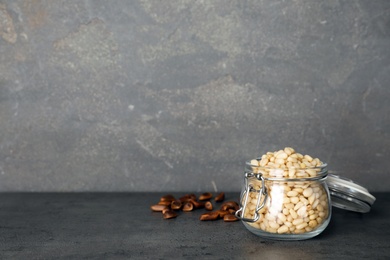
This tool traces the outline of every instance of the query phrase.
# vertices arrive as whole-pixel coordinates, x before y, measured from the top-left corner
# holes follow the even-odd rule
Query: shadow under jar
[[[328,173],[326,163],[318,167],[298,168],[280,168],[264,167],[253,165],[248,161],[245,168],[244,186],[242,189],[240,201],[241,205],[240,209],[236,212],[236,216],[241,219],[247,229],[251,232],[261,237],[280,240],[302,240],[311,238],[321,233],[328,225],[331,218],[331,204],[330,193],[326,181]]]

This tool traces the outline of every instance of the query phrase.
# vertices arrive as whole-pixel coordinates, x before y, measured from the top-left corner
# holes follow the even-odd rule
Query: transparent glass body
[[[251,232],[262,237],[281,240],[302,240],[311,238],[319,234],[328,226],[331,216],[331,203],[330,194],[326,183],[327,171],[326,164],[319,167],[305,168],[288,168],[284,169],[254,166],[247,161],[245,171],[245,180],[240,199],[241,207],[236,214],[242,221],[247,229]],[[296,178],[288,177],[290,171],[295,171],[294,176],[300,176]]]

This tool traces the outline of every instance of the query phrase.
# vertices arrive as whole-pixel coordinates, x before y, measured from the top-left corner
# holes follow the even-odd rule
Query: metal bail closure
[[[245,188],[241,196],[241,202],[245,195],[245,198],[244,203],[241,203],[240,209],[236,211],[235,216],[240,219],[247,222],[256,222],[259,218],[259,210],[263,208],[267,199],[268,195],[266,190],[265,183],[263,176],[260,174],[249,173],[245,173]],[[245,212],[247,205],[249,197],[250,192],[254,192],[259,193],[256,205],[253,219],[249,218],[246,218],[243,216]],[[257,190],[254,188],[252,184],[250,184],[248,180],[254,178],[255,178],[260,181],[261,181],[262,185],[261,189]]]

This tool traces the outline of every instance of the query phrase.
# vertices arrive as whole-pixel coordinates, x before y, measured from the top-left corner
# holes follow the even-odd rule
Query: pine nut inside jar
[[[240,218],[248,230],[257,235],[268,238],[283,240],[301,240],[313,237],[321,233],[329,223],[331,215],[331,210],[329,190],[325,181],[327,176],[327,165],[317,158],[299,153],[289,146],[281,150],[273,152],[268,152],[257,159],[250,160],[246,163],[244,185],[241,195],[241,208],[237,211],[236,216]]]

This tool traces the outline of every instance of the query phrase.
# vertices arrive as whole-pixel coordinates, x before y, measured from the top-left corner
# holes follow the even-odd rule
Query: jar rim
[[[262,176],[264,180],[279,181],[311,181],[321,179],[327,177],[328,173],[327,166],[329,165],[326,163],[321,163],[323,164],[319,166],[307,167],[303,168],[293,167],[288,167],[282,168],[267,166],[260,166],[252,164],[251,163],[252,160],[246,161],[246,163],[246,171],[249,170],[253,173],[253,168],[256,168],[258,171],[262,169],[267,170],[281,170],[285,171],[286,170],[293,169],[299,171],[301,171],[315,169],[319,170],[318,174],[314,176],[310,177],[287,177],[267,176],[268,177]],[[248,167],[250,167],[250,169],[247,168]],[[255,159],[258,160],[260,159]]]

